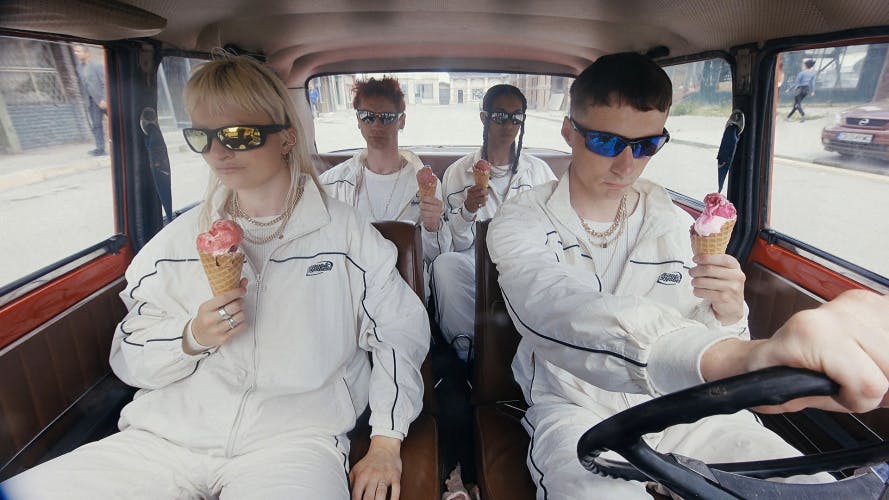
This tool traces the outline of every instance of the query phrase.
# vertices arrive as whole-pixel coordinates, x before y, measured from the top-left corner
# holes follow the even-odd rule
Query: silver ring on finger
[[[223,320],[228,320],[233,317],[225,310],[224,306],[218,309],[217,312]]]
[[[229,316],[227,319],[229,326],[230,326],[230,330],[236,328],[239,324],[233,317]]]

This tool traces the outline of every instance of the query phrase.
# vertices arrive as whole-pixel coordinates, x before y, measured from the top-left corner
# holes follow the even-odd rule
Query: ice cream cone
[[[244,252],[235,252],[225,253],[221,255],[215,256],[210,253],[199,251],[199,256],[210,285],[213,295],[215,296],[238,287],[241,277],[242,269],[245,258]]]
[[[490,171],[485,171],[475,170],[473,171],[476,185],[481,186],[485,189],[489,188],[488,187],[489,179],[490,175]]]
[[[419,197],[434,197],[436,190],[436,184],[424,185],[418,185]]]
[[[695,255],[724,254],[731,237],[732,231],[737,220],[728,220],[723,225],[719,233],[712,234],[708,236],[701,236],[696,233],[693,225],[690,231],[692,248]]]

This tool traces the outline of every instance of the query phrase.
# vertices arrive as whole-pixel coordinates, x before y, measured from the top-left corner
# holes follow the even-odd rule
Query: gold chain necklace
[[[239,205],[237,191],[232,195],[231,203],[235,216],[246,220],[255,226],[266,227],[271,226],[281,221],[284,217],[286,213],[286,210],[272,220],[265,222],[258,221],[249,216]]]
[[[578,213],[578,217],[584,230],[587,232],[590,243],[605,249],[610,242],[616,240],[622,233],[626,224],[627,216],[627,196],[625,193],[621,200],[614,220],[611,226],[603,232],[594,231]],[[604,241],[599,242],[593,241],[593,237]],[[618,231],[614,238],[608,238]]]
[[[280,223],[276,230],[270,235],[262,238],[255,239],[249,235],[248,231],[244,229],[244,239],[253,244],[259,245],[267,243],[281,236],[290,218],[302,196],[305,182],[304,178],[301,174],[295,194],[289,197],[289,202],[283,213],[272,220],[268,222],[263,222],[257,221],[245,213],[237,204],[237,195],[235,194],[231,200],[230,215],[237,219],[243,219],[255,225],[262,227],[267,227],[280,220]]]
[[[376,216],[372,202],[370,198],[370,191],[366,184],[367,183],[365,170],[369,170],[366,159],[362,163],[361,178],[357,184],[355,194],[353,206],[357,208],[358,204],[359,193],[362,186],[367,187],[367,199],[373,221],[383,220],[381,218]],[[383,217],[387,214],[395,192],[399,183],[401,174],[407,164],[407,160],[402,156],[400,165],[394,182],[391,190],[389,193],[383,213],[381,214]]]

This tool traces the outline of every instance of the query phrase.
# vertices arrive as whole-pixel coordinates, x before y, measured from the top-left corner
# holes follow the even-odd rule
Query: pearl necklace
[[[587,232],[590,243],[603,248],[607,248],[608,244],[616,240],[623,232],[625,228],[627,220],[627,196],[625,193],[621,200],[612,225],[603,232],[594,231],[578,213],[578,217],[584,230]],[[593,238],[604,240],[598,242],[593,240]],[[610,238],[616,231],[618,233],[612,238]]]

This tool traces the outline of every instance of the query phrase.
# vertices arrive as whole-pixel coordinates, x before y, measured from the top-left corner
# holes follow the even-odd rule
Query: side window
[[[162,61],[157,73],[158,105],[158,121],[167,147],[170,164],[173,207],[174,211],[182,209],[202,200],[207,186],[209,170],[201,155],[190,150],[183,137],[182,129],[191,125],[183,99],[183,91],[186,83],[193,70],[204,61],[200,59],[167,56]]]
[[[708,193],[716,191],[718,186],[716,157],[726,122],[732,112],[732,82],[730,65],[722,59],[708,59],[664,68],[673,83],[673,94],[671,111],[665,126],[670,134],[670,141],[649,163],[642,176],[683,195],[700,200]]]
[[[105,54],[103,47],[0,36],[0,206],[4,207],[0,221],[0,257],[4,263],[0,268],[0,289],[106,240],[118,232],[115,217],[107,115]]]
[[[889,260],[886,256],[889,245],[889,43],[841,46],[786,52],[779,55],[776,71],[776,109],[768,227],[861,267],[885,278],[889,277]]]

